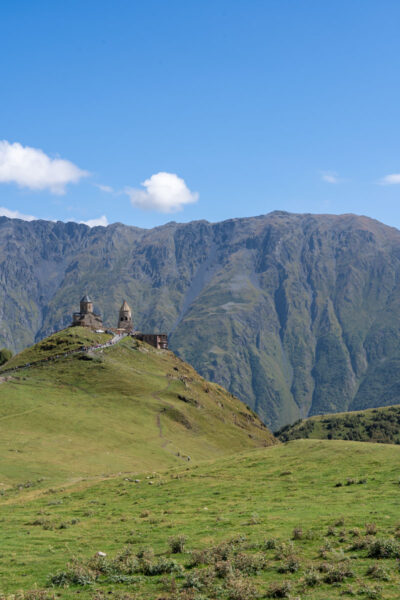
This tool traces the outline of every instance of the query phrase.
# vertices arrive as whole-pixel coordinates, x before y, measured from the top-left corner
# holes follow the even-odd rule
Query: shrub
[[[371,538],[367,536],[365,537],[359,536],[354,538],[353,542],[350,548],[352,550],[360,550],[368,548],[371,544]]]
[[[185,580],[183,584],[183,589],[194,589],[200,591],[206,590],[211,588],[214,582],[215,577],[215,573],[214,569],[210,568],[204,569],[197,569],[186,575]]]
[[[293,555],[294,551],[294,547],[293,542],[287,542],[289,543],[282,542],[276,546],[276,550],[275,559],[278,560],[282,560]]]
[[[12,351],[6,348],[4,348],[0,350],[0,367],[11,359],[13,355]]]
[[[400,544],[395,540],[391,538],[381,538],[375,540],[369,545],[368,556],[371,558],[400,558]]]
[[[112,566],[110,562],[107,557],[96,555],[89,559],[87,566],[90,570],[100,574],[107,574],[112,572]]]
[[[102,572],[127,575],[132,575],[136,573],[140,570],[140,563],[136,555],[135,555],[130,547],[125,547],[120,553],[116,555],[112,562],[108,564],[105,560],[103,564],[104,564],[107,570]],[[150,549],[146,551],[142,550],[142,559],[148,560],[152,560],[154,556],[154,550]]]
[[[305,577],[304,579],[307,586],[312,587],[316,586],[317,585],[321,582],[321,579],[319,575],[317,570],[313,568],[311,568],[305,573]]]
[[[220,578],[226,578],[233,575],[233,567],[231,562],[229,561],[219,561],[214,565],[216,576]]]
[[[327,532],[326,536],[334,536],[336,535],[336,531],[334,527],[333,526],[329,526]]]
[[[361,595],[362,595],[371,600],[379,600],[382,596],[381,597],[382,592],[382,588],[378,586],[374,587],[370,587],[364,584],[361,587],[358,592],[360,596]]]
[[[211,549],[210,552],[211,556],[214,561],[224,560],[228,560],[233,553],[234,549],[235,542],[224,542]]]
[[[300,566],[300,562],[297,557],[293,556],[291,556],[284,562],[277,569],[279,573],[293,573],[299,570]]]
[[[136,554],[137,558],[142,559],[149,560],[153,560],[154,556],[154,551],[152,547],[147,547],[149,548],[141,548]]]
[[[58,572],[54,575],[50,575],[49,579],[49,583],[54,586],[61,587],[65,587],[70,584],[84,586],[93,584],[96,579],[96,575],[91,570],[84,566],[77,564],[67,565],[67,570]]]
[[[318,552],[320,557],[325,558],[326,558],[327,554],[332,550],[332,546],[330,542],[328,541],[326,541],[323,546],[320,547]]]
[[[284,581],[282,582],[276,582],[271,584],[268,589],[266,593],[267,597],[276,598],[290,598],[291,584],[289,581]]]
[[[195,572],[188,573],[185,578],[185,580],[183,583],[183,588],[200,590],[202,589],[202,583],[198,575],[198,571],[193,571]]]
[[[377,527],[375,523],[368,523],[365,525],[366,535],[376,535],[377,531]]]
[[[271,549],[276,549],[279,541],[274,538],[269,538],[271,539],[266,539],[264,542],[264,547],[266,550]]]
[[[256,589],[252,583],[248,580],[243,578],[231,577],[228,582],[226,587],[228,600],[256,600],[259,596]]]
[[[264,569],[266,565],[266,560],[263,554],[258,553],[256,554],[250,554],[238,553],[234,558],[233,563],[235,568],[243,573],[248,575],[255,574]]]
[[[210,564],[212,561],[211,553],[209,550],[203,549],[205,550],[193,550],[191,553],[190,562],[189,566],[193,567],[205,564],[206,565]]]
[[[167,573],[183,574],[183,567],[178,563],[174,560],[160,557],[158,561],[154,563],[150,561],[145,559],[141,559],[139,566],[139,570],[145,575],[151,576],[164,574]]]
[[[367,571],[367,575],[368,575],[373,578],[376,579],[387,581],[391,578],[390,577],[387,571],[382,566],[377,564],[373,564],[368,567]]]
[[[54,528],[54,526],[50,520],[48,519],[43,518],[39,518],[28,524],[34,526],[40,526],[45,530],[50,530]]]
[[[293,529],[292,535],[292,539],[295,540],[299,540],[303,538],[303,530],[301,527],[297,527]]]
[[[329,584],[343,582],[347,578],[354,577],[354,573],[348,563],[343,563],[336,565],[331,565],[324,578],[324,581]]]
[[[184,551],[185,544],[187,540],[186,536],[182,535],[178,535],[178,536],[171,537],[169,540],[169,545],[171,553],[175,554],[180,553]]]

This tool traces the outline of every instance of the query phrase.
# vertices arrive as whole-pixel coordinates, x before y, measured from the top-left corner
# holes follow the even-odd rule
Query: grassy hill
[[[400,405],[354,412],[342,413],[331,415],[317,416],[299,421],[292,425],[283,427],[275,434],[277,438],[284,442],[297,439],[335,439],[396,444],[400,444]]]
[[[321,600],[352,597],[398,600],[400,577],[397,561],[400,555],[399,482],[400,447],[340,441],[300,440],[201,463],[144,472],[139,476],[121,475],[77,483],[65,489],[15,489],[0,497],[0,590],[7,595],[22,589],[27,592],[18,598],[29,600],[44,600],[54,594],[63,599],[80,598],[101,600],[109,597],[130,600],[161,598],[179,600],[217,598],[227,600],[254,600],[262,598],[300,598],[304,600]],[[94,556],[101,551],[107,556]]]
[[[67,353],[107,341],[112,336],[98,335],[79,327],[59,332],[17,355],[0,369],[0,454],[2,458],[0,491],[16,485],[31,485],[44,486],[107,473],[142,471],[207,459],[277,442],[251,410],[221,387],[207,382],[192,368],[168,351],[161,351],[127,337],[114,346],[91,352]],[[32,366],[10,371],[27,363]]]

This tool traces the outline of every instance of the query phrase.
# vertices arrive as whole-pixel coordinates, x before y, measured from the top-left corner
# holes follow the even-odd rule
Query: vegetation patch
[[[283,442],[298,439],[317,439],[358,441],[393,444],[400,444],[400,405],[353,412],[311,417],[307,419],[299,420],[291,425],[286,425],[276,432],[275,436]],[[352,483],[367,483],[361,479]]]

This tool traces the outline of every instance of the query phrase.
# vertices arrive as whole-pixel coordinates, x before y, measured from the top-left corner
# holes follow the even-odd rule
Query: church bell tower
[[[81,299],[80,304],[80,313],[83,314],[88,314],[93,313],[93,303],[91,299],[88,295],[86,295]]]
[[[119,311],[118,329],[122,329],[128,332],[134,331],[133,330],[132,314],[131,309],[125,300],[124,301]]]

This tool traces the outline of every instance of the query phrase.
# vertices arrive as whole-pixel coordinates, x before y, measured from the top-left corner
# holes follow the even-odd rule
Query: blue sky
[[[0,11],[1,76],[0,113],[0,206],[15,213],[50,219],[89,221],[105,215],[106,219],[149,228],[169,221],[211,220],[257,215],[275,210],[365,214],[400,228],[400,35],[400,2],[396,0],[174,0],[70,0],[63,2],[36,0],[2,0]]]

